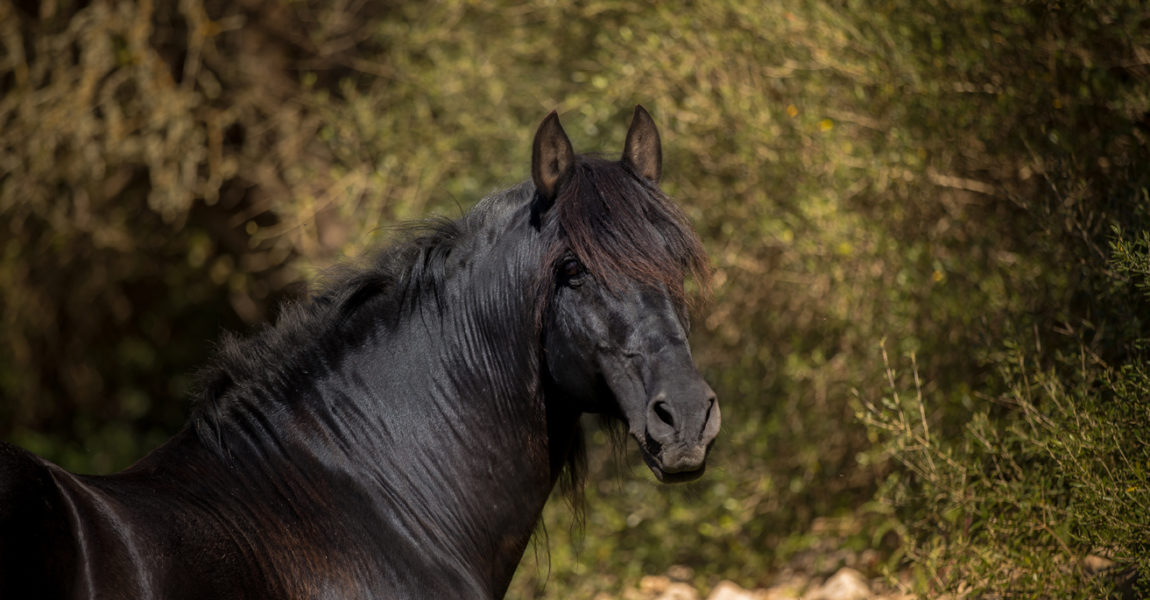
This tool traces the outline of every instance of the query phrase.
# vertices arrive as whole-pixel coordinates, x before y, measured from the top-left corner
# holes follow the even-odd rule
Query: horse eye
[[[583,273],[584,269],[582,263],[576,259],[572,258],[563,262],[560,267],[559,271],[565,278],[570,279],[577,277]]]

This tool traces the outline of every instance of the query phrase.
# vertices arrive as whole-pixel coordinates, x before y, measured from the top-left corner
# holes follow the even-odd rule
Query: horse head
[[[654,475],[663,482],[688,481],[703,474],[707,453],[720,428],[720,413],[715,394],[696,369],[688,343],[689,322],[684,281],[689,275],[705,281],[706,259],[699,241],[680,212],[658,188],[662,169],[660,136],[651,117],[642,107],[636,107],[621,159],[614,161],[576,155],[554,112],[539,127],[533,144],[532,177],[536,191],[531,214],[538,227],[553,230],[555,244],[547,259],[547,300],[542,317],[542,343],[549,396],[559,396],[582,412],[608,414],[622,419]]]

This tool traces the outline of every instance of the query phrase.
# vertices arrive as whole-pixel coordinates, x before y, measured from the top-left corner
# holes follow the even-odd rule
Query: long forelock
[[[690,305],[693,298],[686,293],[683,282],[690,277],[704,294],[709,287],[709,271],[707,258],[701,242],[678,207],[655,185],[634,174],[619,162],[581,155],[575,167],[576,171],[555,202],[560,230],[569,248],[593,275],[601,279],[608,288],[616,288],[628,280],[647,286],[662,287],[680,303]]]

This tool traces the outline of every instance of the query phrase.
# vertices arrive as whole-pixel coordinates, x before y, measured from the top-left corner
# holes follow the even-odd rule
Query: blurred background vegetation
[[[528,177],[530,135],[545,113],[557,107],[578,151],[618,151],[634,103],[651,110],[664,136],[665,189],[681,201],[704,239],[715,267],[715,297],[695,321],[696,356],[724,404],[724,431],[705,479],[685,486],[658,487],[633,454],[613,460],[606,434],[595,432],[585,524],[558,497],[548,506],[545,537],[525,557],[512,597],[591,597],[680,564],[701,587],[725,578],[760,586],[797,557],[814,553],[817,570],[848,564],[927,597],[952,592],[1031,597],[1098,597],[1115,585],[1133,595],[1150,574],[1150,11],[1140,0],[874,0],[723,0],[683,3],[334,0],[0,1],[0,435],[76,471],[104,473],[123,468],[178,429],[189,409],[189,379],[223,329],[247,331],[329,265],[387,241],[389,224],[432,214],[457,215],[484,194]],[[1113,561],[1106,576],[1094,576],[1087,555]]]

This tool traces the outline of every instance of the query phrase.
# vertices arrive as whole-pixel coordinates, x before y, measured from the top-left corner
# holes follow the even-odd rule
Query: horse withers
[[[686,278],[706,284],[707,266],[702,246],[680,211],[658,187],[662,167],[660,137],[648,112],[636,106],[620,161],[576,155],[554,112],[543,121],[534,138],[530,181],[490,195],[457,222],[432,221],[409,239],[382,251],[368,267],[347,272],[309,301],[286,306],[277,322],[247,339],[227,338],[204,375],[193,414],[183,430],[128,469],[110,476],[75,475],[10,444],[0,443],[0,598],[497,598],[503,595],[558,476],[580,459],[579,415],[598,412],[621,420],[660,481],[684,481],[700,476],[721,420],[715,395],[694,366],[688,343]]]

